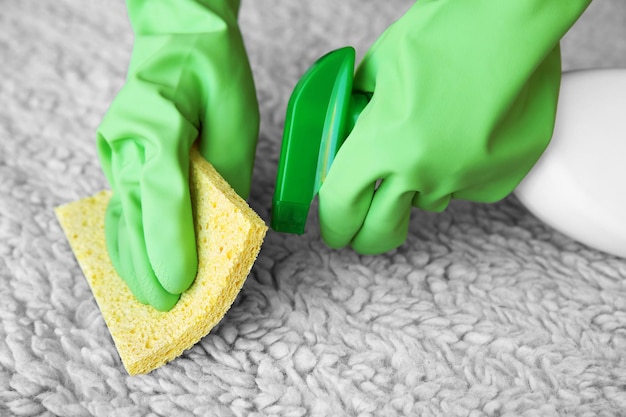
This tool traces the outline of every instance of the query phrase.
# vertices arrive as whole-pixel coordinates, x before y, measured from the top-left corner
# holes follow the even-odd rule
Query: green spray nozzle
[[[305,73],[294,88],[288,104],[281,151],[273,200],[271,226],[275,231],[300,234],[304,232],[310,206],[319,190],[341,145],[352,129],[360,113],[369,101],[369,93],[353,92],[352,87],[355,59],[355,50],[351,47],[344,47],[333,51],[318,59]]]

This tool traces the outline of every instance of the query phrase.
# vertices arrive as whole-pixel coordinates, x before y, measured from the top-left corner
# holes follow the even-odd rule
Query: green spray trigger
[[[351,47],[345,47],[326,54],[315,62],[305,73],[295,87],[288,104],[281,151],[273,200],[271,226],[275,231],[300,234],[304,232],[310,206],[318,192],[331,166],[337,152],[353,127],[358,116],[370,99],[369,93],[352,92],[355,58],[355,50]]]

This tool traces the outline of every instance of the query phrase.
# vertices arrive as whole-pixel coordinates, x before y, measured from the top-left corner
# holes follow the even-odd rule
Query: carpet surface
[[[0,416],[9,416],[396,416],[626,416],[626,262],[575,242],[538,221],[512,197],[490,206],[456,201],[441,215],[414,211],[407,243],[389,254],[365,257],[348,250],[330,250],[320,241],[315,215],[303,237],[269,233],[257,262],[236,303],[218,327],[177,360],[145,376],[129,377],[123,368],[89,288],[54,217],[53,208],[107,188],[95,153],[95,128],[124,79],[132,40],[122,0],[0,1]],[[412,3],[407,0],[374,1],[313,1],[264,0],[243,2],[241,21],[255,75],[263,117],[251,200],[252,207],[268,222],[286,103],[296,80],[316,58],[331,49],[351,44],[361,57],[373,40]],[[626,1],[597,0],[563,41],[564,68],[626,67]]]

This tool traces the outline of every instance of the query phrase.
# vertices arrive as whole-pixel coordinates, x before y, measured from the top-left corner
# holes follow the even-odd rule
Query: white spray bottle
[[[569,71],[563,75],[554,134],[550,144],[536,165],[517,188],[515,194],[526,208],[544,222],[568,236],[590,246],[612,254],[626,258],[626,69]]]

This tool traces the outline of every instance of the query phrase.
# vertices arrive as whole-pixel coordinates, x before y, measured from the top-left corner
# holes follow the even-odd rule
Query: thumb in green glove
[[[126,3],[136,37],[127,82],[115,99],[98,129],[97,142],[102,167],[113,191],[105,219],[105,228],[107,247],[113,265],[138,300],[162,311],[170,310],[193,281],[197,270],[197,255],[189,183],[189,153],[192,145],[198,138],[200,151],[244,199],[248,195],[258,132],[259,116],[253,80],[242,39],[236,21],[238,3],[225,0],[204,1],[186,0],[130,0]]]
[[[365,57],[355,77],[354,89],[373,93],[372,99],[362,112],[353,130],[339,151],[319,194],[319,212],[322,237],[330,247],[352,246],[358,252],[368,254],[385,252],[402,244],[406,238],[412,205],[431,212],[444,210],[452,198],[491,202],[501,199],[511,192],[535,163],[549,142],[553,128],[561,73],[559,40],[585,9],[590,0],[527,0],[508,2],[493,0],[420,0],[380,37]]]

